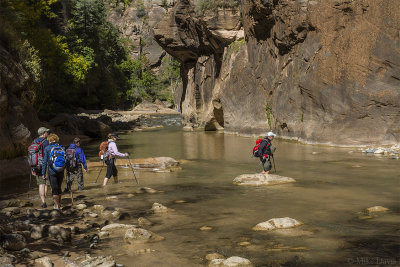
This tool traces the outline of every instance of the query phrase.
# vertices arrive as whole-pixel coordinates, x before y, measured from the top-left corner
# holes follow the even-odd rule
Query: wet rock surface
[[[296,180],[292,178],[288,177],[285,177],[273,174],[244,174],[237,177],[233,180],[233,183],[239,185],[259,186],[262,185],[276,185],[281,184],[292,183],[296,182]]]

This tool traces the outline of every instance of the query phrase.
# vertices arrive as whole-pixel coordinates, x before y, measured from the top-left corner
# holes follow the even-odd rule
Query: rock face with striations
[[[225,132],[247,135],[260,135],[271,129],[283,137],[297,139],[304,142],[348,145],[360,145],[368,143],[392,144],[400,141],[400,45],[398,35],[400,28],[400,7],[396,0],[316,1],[301,0],[289,1],[241,0],[241,18],[238,10],[221,10],[204,16],[196,15],[193,1],[179,0],[154,30],[156,41],[170,54],[182,63],[183,89],[174,96],[180,105],[184,121],[189,124],[211,130],[224,127]]]

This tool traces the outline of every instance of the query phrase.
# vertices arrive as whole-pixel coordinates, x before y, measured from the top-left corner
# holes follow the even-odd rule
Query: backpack
[[[255,157],[260,157],[258,151],[260,144],[263,139],[257,139],[256,142],[256,144],[253,148],[252,155]]]
[[[56,144],[58,145],[53,145],[53,146],[50,153],[50,162],[49,166],[56,172],[61,172],[65,169],[66,165],[66,154],[64,148],[60,145]]]
[[[42,143],[43,139],[40,141],[36,141],[38,142],[33,141],[31,145],[28,148],[28,161],[30,165],[31,168],[34,168],[39,170],[42,168],[43,158],[43,145]]]
[[[76,169],[78,167],[78,163],[76,155],[76,148],[70,148],[66,149],[66,157],[67,165],[69,169]]]
[[[107,159],[109,155],[108,150],[108,143],[109,145],[108,141],[105,141],[101,142],[101,143],[99,147],[99,156],[102,160],[106,160]]]

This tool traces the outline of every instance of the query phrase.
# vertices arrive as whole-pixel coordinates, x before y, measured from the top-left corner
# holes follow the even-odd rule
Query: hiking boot
[[[47,204],[46,203],[42,203],[41,207],[43,208],[47,208]]]

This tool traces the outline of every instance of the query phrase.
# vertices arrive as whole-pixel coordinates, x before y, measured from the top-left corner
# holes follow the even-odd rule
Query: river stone
[[[49,236],[56,239],[60,241],[70,241],[71,239],[71,229],[68,227],[64,228],[56,225],[51,225],[53,226],[49,226],[48,231]]]
[[[380,206],[372,206],[374,207],[370,207],[365,210],[369,213],[378,212],[382,212],[387,211],[390,209]]]
[[[116,263],[113,257],[114,256],[100,256],[98,257],[90,257],[90,258],[83,261],[79,264],[79,267],[115,267],[116,265]]]
[[[52,267],[53,265],[53,264],[49,257],[41,257],[43,258],[39,258],[35,260],[35,263],[41,265],[45,267]]]
[[[102,212],[106,209],[105,208],[103,205],[94,205],[93,208],[94,210],[101,213]]]
[[[143,217],[139,217],[141,218],[138,218],[138,222],[139,226],[143,227],[144,226],[149,226],[153,225],[153,223],[147,219]]]
[[[131,244],[136,243],[142,243],[160,241],[165,239],[165,238],[154,233],[150,231],[140,228],[132,228],[127,230],[125,234],[124,239],[126,242]]]
[[[223,259],[224,261],[224,256],[218,253],[209,253],[211,254],[207,254],[206,257],[207,260],[210,261],[217,259]]]
[[[76,204],[76,209],[81,210],[83,210],[87,208],[87,205],[82,203],[77,205]]]
[[[112,217],[116,219],[117,219],[121,216],[122,212],[121,214],[120,210],[115,210],[115,211],[111,213]]]
[[[203,226],[199,229],[202,231],[209,231],[213,229],[212,227],[208,226]]]
[[[105,231],[102,231],[98,233],[99,238],[102,238],[107,237],[111,234],[110,233]]]
[[[107,199],[105,200],[116,200],[119,198],[116,196],[109,196],[105,198]]]
[[[279,229],[285,229],[295,227],[303,224],[303,223],[296,220],[288,217],[283,217],[285,218],[274,218],[269,220],[265,222],[260,223],[253,227],[252,229],[256,231],[265,231]]]
[[[111,231],[119,230],[124,229],[136,228],[136,226],[134,225],[123,224],[113,223],[115,224],[110,224],[105,226],[102,228],[101,229],[102,232]]]
[[[233,180],[233,183],[237,185],[249,185],[253,186],[266,185],[270,185],[283,184],[296,182],[296,180],[292,178],[288,177],[285,177],[273,174],[244,174],[237,177]]]
[[[1,256],[3,257],[0,257],[0,266],[4,267],[8,267],[13,266],[13,258],[5,256]]]
[[[161,204],[157,203],[153,203],[151,210],[153,210],[154,213],[166,213],[168,212],[168,208],[164,206]]]
[[[234,256],[225,260],[223,259],[215,259],[210,262],[209,267],[253,267],[254,265],[247,259],[241,257],[235,256]]]
[[[18,251],[26,247],[26,240],[23,235],[17,234],[6,234],[2,236],[1,245],[3,248],[9,250]]]

